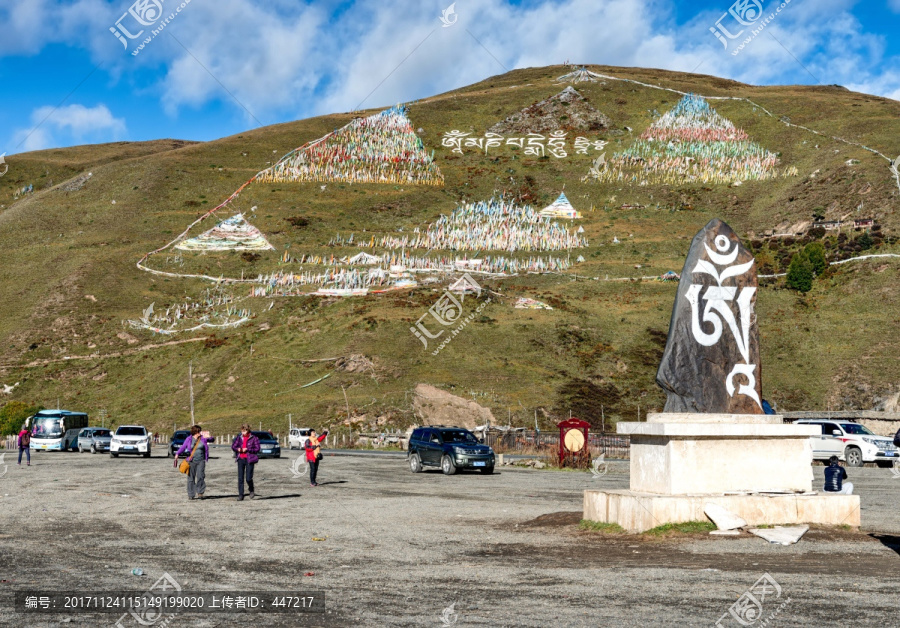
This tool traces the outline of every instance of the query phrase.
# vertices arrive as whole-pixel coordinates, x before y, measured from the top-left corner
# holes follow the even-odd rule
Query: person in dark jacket
[[[23,426],[21,431],[18,433],[17,444],[19,452],[18,455],[18,465],[21,465],[23,451],[26,455],[27,461],[27,466],[30,466],[30,444],[31,434],[27,427]]]
[[[320,443],[329,435],[326,429],[321,436],[317,436],[316,430],[312,430],[305,445],[306,457],[309,464],[310,482],[313,487],[318,486],[316,481],[319,462],[321,456]]]
[[[196,498],[203,499],[206,488],[205,481],[205,465],[209,458],[209,449],[206,438],[201,435],[201,426],[195,425],[190,428],[190,436],[184,442],[175,455],[174,465],[177,469],[179,465],[178,458],[182,453],[186,454],[189,465],[187,488],[188,496],[191,501]],[[198,448],[194,451],[195,442]]]
[[[250,499],[255,499],[253,476],[255,466],[259,459],[258,455],[261,449],[259,438],[252,433],[250,425],[245,423],[241,428],[241,433],[233,440],[232,447],[236,457],[238,476],[238,493],[237,501],[242,501],[244,497],[244,484],[246,479]]]
[[[837,456],[831,456],[830,461],[830,465],[825,470],[825,484],[824,488],[825,492],[836,494],[851,495],[853,491],[853,484],[849,482],[844,482],[848,476],[845,469],[839,465],[839,460]]]

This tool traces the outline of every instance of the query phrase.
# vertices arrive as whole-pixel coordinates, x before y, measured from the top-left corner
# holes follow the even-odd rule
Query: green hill
[[[463,202],[485,201],[501,194],[541,210],[564,192],[584,219],[560,224],[571,230],[583,225],[587,248],[552,252],[484,251],[484,255],[569,257],[568,271],[478,280],[492,298],[445,349],[433,356],[441,337],[426,349],[410,329],[438,300],[451,278],[401,291],[345,299],[307,296],[249,298],[251,283],[216,287],[213,282],[146,273],[135,265],[145,254],[171,242],[191,224],[289,151],[344,126],[360,115],[338,114],[267,127],[204,144],[166,140],[41,151],[7,157],[11,169],[0,181],[0,384],[21,383],[6,399],[106,413],[116,422],[142,422],[158,430],[189,423],[188,362],[193,361],[196,420],[222,434],[246,419],[284,433],[289,412],[296,422],[319,426],[344,423],[348,407],[358,427],[378,423],[404,427],[414,421],[413,388],[425,382],[490,407],[497,418],[531,426],[536,412],[543,428],[569,412],[596,421],[632,419],[663,406],[664,396],[653,382],[665,339],[676,284],[630,279],[680,271],[691,238],[712,216],[724,219],[752,245],[762,270],[785,273],[792,254],[812,239],[824,242],[829,260],[867,253],[898,253],[897,186],[887,159],[852,143],[872,148],[889,157],[900,153],[900,102],[830,87],[755,87],[707,76],[642,69],[588,66],[608,79],[572,85],[611,125],[603,130],[580,130],[561,116],[559,129],[567,129],[566,157],[526,154],[527,146],[443,147],[444,134],[455,130],[480,139],[491,126],[566,89],[554,80],[568,70],[561,66],[518,70],[412,104],[407,117],[444,179],[444,186],[392,183],[308,182],[250,183],[231,204],[190,231],[194,237],[239,212],[270,241],[275,251],[193,253],[168,249],[148,259],[148,267],[167,273],[247,278],[301,269],[286,257],[427,252],[327,245],[337,236],[362,240],[419,233]],[[783,409],[872,408],[900,390],[894,367],[900,343],[898,259],[882,258],[830,267],[805,296],[787,289],[783,279],[764,280],[757,303],[763,344],[763,394]],[[683,93],[732,98],[708,100],[715,112],[777,158],[777,178],[724,184],[611,181],[588,176],[599,155],[627,154],[646,130],[682,101]],[[232,328],[162,335],[128,326],[153,302],[157,313],[200,302],[218,304],[219,322],[250,316],[250,321]],[[797,231],[814,217],[851,222],[843,230],[769,239],[766,232]],[[552,305],[553,310],[514,309],[517,297],[530,297]],[[575,136],[606,143],[575,152]],[[878,227],[853,230],[852,219],[875,218]],[[465,316],[478,307],[470,295],[462,302]],[[463,253],[435,251],[451,260]],[[29,184],[35,191],[15,198]]]

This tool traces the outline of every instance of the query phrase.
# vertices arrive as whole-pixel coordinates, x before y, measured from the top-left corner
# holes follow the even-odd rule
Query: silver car
[[[88,449],[92,454],[109,451],[111,439],[111,430],[103,428],[88,427],[82,429],[78,437],[78,449],[81,454]]]

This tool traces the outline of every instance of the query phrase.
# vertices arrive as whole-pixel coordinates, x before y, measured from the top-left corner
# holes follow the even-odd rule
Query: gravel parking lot
[[[433,469],[414,476],[400,459],[326,455],[316,488],[291,471],[299,452],[285,452],[285,458],[260,461],[256,473],[258,500],[237,502],[235,467],[228,449],[215,448],[207,469],[207,500],[187,501],[185,481],[157,446],[151,459],[68,453],[35,453],[32,467],[18,467],[9,453],[0,465],[0,512],[0,626],[113,625],[120,616],[76,613],[54,615],[16,614],[13,609],[14,592],[37,589],[76,592],[146,590],[166,572],[186,590],[325,591],[327,613],[247,615],[229,614],[178,615],[166,626],[450,626],[714,626],[721,617],[723,626],[740,626],[727,611],[767,572],[777,584],[760,603],[763,613],[753,625],[776,613],[767,626],[896,625],[900,530],[895,504],[900,494],[900,482],[888,469],[850,469],[851,480],[862,498],[863,530],[812,529],[797,546],[775,546],[755,537],[717,538],[703,534],[661,538],[588,532],[579,529],[583,489],[628,487],[628,463],[611,463],[607,474],[596,479],[591,473],[501,468],[492,477],[468,472],[448,477]],[[121,626],[141,625],[127,615]],[[819,483],[823,467],[814,468]]]

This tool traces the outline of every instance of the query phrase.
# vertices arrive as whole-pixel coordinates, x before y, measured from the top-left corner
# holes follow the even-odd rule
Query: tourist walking
[[[852,495],[853,491],[853,484],[849,482],[844,482],[848,477],[846,470],[839,465],[839,460],[837,456],[831,456],[830,461],[830,465],[825,470],[825,480],[824,491],[829,493],[847,495]]]
[[[201,435],[201,426],[194,425],[190,429],[190,435],[175,454],[174,466],[188,475],[187,488],[188,496],[191,501],[196,498],[203,499],[206,488],[205,481],[205,466],[209,456],[209,447],[206,438]],[[188,467],[184,470],[179,465],[179,457],[183,453],[187,455],[182,464],[187,463]]]
[[[19,450],[18,457],[18,465],[21,465],[23,450],[26,455],[27,461],[27,466],[30,466],[30,446],[31,434],[27,427],[23,426],[22,430],[19,433],[17,439],[17,445]]]
[[[237,435],[232,443],[232,449],[235,453],[238,475],[238,494],[237,501],[242,501],[244,497],[244,485],[246,481],[250,499],[255,499],[253,476],[255,466],[259,459],[258,455],[261,449],[258,437],[252,434],[250,424],[243,424],[241,428],[241,433]]]
[[[325,430],[321,436],[317,436],[316,430],[311,430],[309,437],[305,445],[306,453],[306,457],[309,464],[310,482],[313,487],[318,486],[317,480],[317,472],[319,463],[323,457],[321,453],[320,442],[326,438],[329,430]]]

